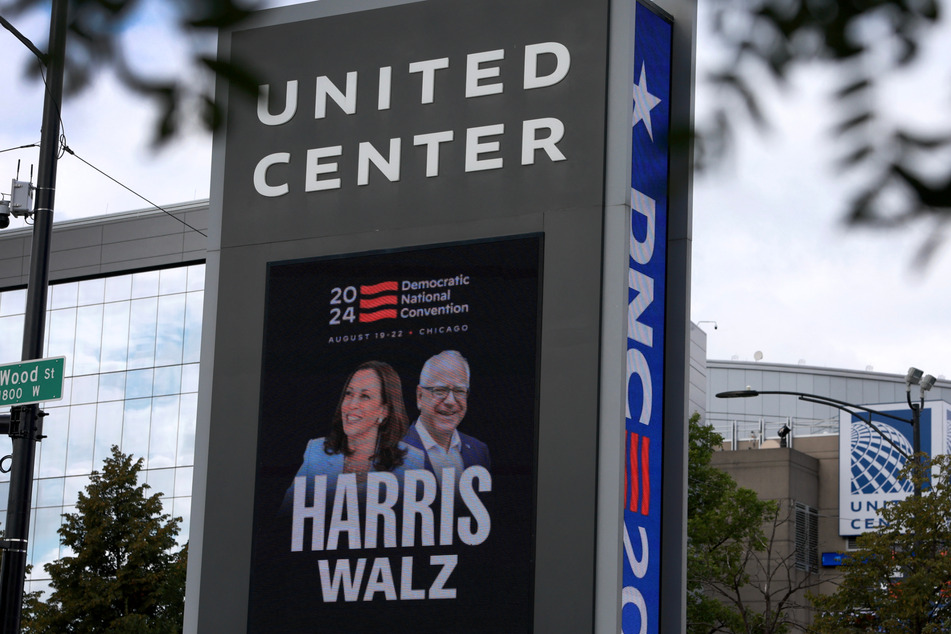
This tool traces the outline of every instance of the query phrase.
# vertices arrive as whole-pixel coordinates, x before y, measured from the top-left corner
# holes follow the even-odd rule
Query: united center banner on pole
[[[526,632],[532,629],[533,547],[541,236],[533,236],[270,264],[268,271],[248,631],[268,631],[277,622],[288,631],[313,631],[320,622],[359,632]],[[357,461],[362,440],[369,435],[374,444],[371,463]],[[445,431],[459,444],[447,451],[433,445]]]

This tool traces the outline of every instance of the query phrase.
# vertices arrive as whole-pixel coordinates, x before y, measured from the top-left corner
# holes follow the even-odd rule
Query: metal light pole
[[[906,391],[908,403],[912,413],[912,419],[903,418],[884,412],[825,396],[795,391],[757,390],[751,389],[728,391],[716,394],[716,398],[749,398],[764,395],[783,395],[796,396],[799,400],[829,406],[851,414],[867,425],[892,446],[908,461],[920,459],[921,447],[920,415],[924,405],[924,393],[934,385],[936,379],[930,375],[922,376],[922,371],[911,367],[906,376]],[[871,415],[875,415],[912,425],[913,431],[913,455],[909,455],[875,425]],[[920,384],[920,403],[912,403],[910,393],[912,384]],[[921,496],[923,482],[914,488],[914,496]]]
[[[47,75],[41,134],[40,158],[38,168],[31,261],[23,339],[22,360],[42,359],[49,274],[49,262],[58,153],[67,25],[68,0],[53,0],[50,25],[49,50],[46,61]],[[36,440],[42,436],[42,417],[37,404],[14,407],[11,413],[10,435],[13,439],[13,454],[5,536],[5,548],[0,566],[0,630],[4,634],[18,634],[25,576]]]

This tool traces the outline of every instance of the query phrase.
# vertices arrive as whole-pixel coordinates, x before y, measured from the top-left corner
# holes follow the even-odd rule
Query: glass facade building
[[[161,493],[164,512],[182,518],[179,542],[185,544],[189,531],[205,267],[198,259],[168,265],[154,259],[130,261],[126,264],[151,263],[156,268],[110,271],[101,275],[50,282],[43,357],[65,356],[64,398],[39,405],[48,414],[43,421],[44,440],[37,443],[31,513],[28,564],[33,564],[24,591],[47,590],[49,580],[42,566],[66,554],[57,534],[63,514],[74,511],[78,493],[88,484],[91,472],[100,469],[113,444],[144,463],[140,481],[150,485],[149,493]],[[27,288],[0,285],[0,364],[20,361]],[[5,519],[9,490],[9,473],[0,473],[0,519]],[[0,436],[0,456],[10,455],[13,445],[8,436]],[[135,251],[146,243],[138,239]]]
[[[49,414],[44,420],[44,439],[37,445],[29,560],[34,569],[26,590],[45,588],[43,565],[62,556],[58,533],[62,514],[73,511],[77,494],[88,484],[90,473],[100,467],[113,444],[144,462],[142,474],[152,493],[161,491],[165,512],[183,518],[181,540],[187,539],[193,464],[204,275],[204,264],[191,265],[50,285],[44,357],[65,355],[64,399],[40,405]],[[15,361],[20,356],[27,289],[0,292],[0,359]],[[8,496],[9,474],[0,474],[0,511],[5,512]],[[5,436],[0,441],[8,455],[13,443]]]

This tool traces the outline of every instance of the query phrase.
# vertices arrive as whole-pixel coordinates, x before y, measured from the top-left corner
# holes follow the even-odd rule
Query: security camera
[[[8,227],[10,223],[10,201],[0,201],[0,230]]]

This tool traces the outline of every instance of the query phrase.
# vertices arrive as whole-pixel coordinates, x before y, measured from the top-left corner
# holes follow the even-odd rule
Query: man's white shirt
[[[432,438],[421,421],[417,419],[415,427],[435,473],[437,481],[442,485],[442,469],[447,468],[455,468],[455,478],[457,485],[464,467],[461,453],[461,440],[458,432],[454,431],[451,438],[449,450],[447,451]]]

